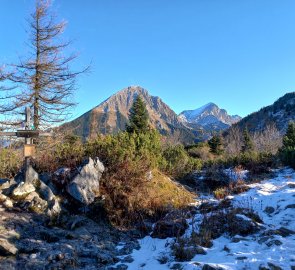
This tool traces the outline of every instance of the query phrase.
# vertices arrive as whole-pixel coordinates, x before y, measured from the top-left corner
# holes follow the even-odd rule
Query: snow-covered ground
[[[207,253],[206,255],[197,255],[189,262],[184,262],[180,263],[176,262],[171,254],[170,244],[175,240],[170,238],[162,240],[152,238],[148,236],[140,240],[141,249],[133,251],[131,255],[134,261],[126,264],[129,270],[136,270],[140,269],[155,270],[174,269],[193,270],[202,269],[205,263],[213,267],[212,269],[274,269],[295,269],[295,234],[288,235],[290,232],[283,236],[275,233],[266,235],[263,233],[282,228],[295,231],[295,171],[290,169],[276,170],[276,177],[262,182],[249,185],[252,188],[247,192],[231,197],[233,206],[253,209],[263,220],[265,229],[255,234],[245,237],[241,237],[240,242],[232,241],[231,237],[225,235],[213,241],[213,247],[205,249]],[[194,220],[202,220],[199,213]],[[187,234],[192,229],[190,225]]]

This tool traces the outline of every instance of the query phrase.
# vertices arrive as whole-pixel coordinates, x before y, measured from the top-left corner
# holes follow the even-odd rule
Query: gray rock
[[[39,175],[40,180],[50,188],[54,195],[60,195],[60,192],[53,183],[52,180],[52,175],[48,173],[43,173]]]
[[[217,266],[213,265],[215,266],[207,264],[206,264],[204,266],[203,264],[202,270],[225,270],[221,267]]]
[[[167,219],[161,220],[156,223],[154,227],[154,229],[151,235],[153,238],[157,238],[164,239],[170,237],[178,237],[183,235],[188,227],[188,225],[185,218],[179,218],[177,219]]]
[[[282,268],[272,263],[268,262],[268,266],[269,266],[271,270],[282,270]]]
[[[39,177],[38,173],[34,170],[32,166],[29,166],[25,172],[25,177],[24,182],[28,183],[32,183],[32,184],[36,182],[34,181],[39,181]]]
[[[236,235],[247,236],[247,235],[255,233],[260,230],[260,229],[259,225],[251,220],[242,218],[241,216],[236,215],[232,220],[230,224],[229,225],[229,233],[232,235]]]
[[[7,208],[11,208],[13,207],[13,203],[10,199],[9,197],[5,196],[5,195],[0,193],[0,203],[1,203]]]
[[[35,191],[35,186],[31,183],[25,182],[21,182],[21,183],[17,185],[17,186],[12,192],[13,197],[17,198],[15,199],[20,199],[24,198],[29,194]]]
[[[278,240],[272,240],[268,242],[265,244],[269,247],[273,246],[274,245],[278,246],[282,245],[282,242]]]
[[[53,199],[49,202],[48,201],[48,206],[46,212],[46,214],[50,217],[58,216],[61,212],[61,210],[62,210],[60,205],[57,199],[55,198]]]
[[[134,260],[131,255],[126,256],[121,262],[124,263],[132,263]]]
[[[115,267],[110,267],[106,269],[110,270],[127,270],[128,268],[128,266],[124,264],[119,264],[119,265]]]
[[[10,186],[10,180],[8,179],[0,179],[0,190],[7,188]]]
[[[243,256],[241,257],[237,257],[236,260],[238,260],[243,261],[249,259],[247,257]]]
[[[97,157],[95,160],[89,158],[83,165],[78,173],[67,187],[67,192],[74,198],[84,204],[87,205],[91,204],[94,200],[99,194],[99,181],[104,170],[104,167]]]
[[[39,179],[36,189],[38,193],[42,199],[48,201],[48,202],[54,200],[55,198],[55,196],[50,188],[45,184],[41,181]]]
[[[270,214],[274,213],[275,211],[276,210],[272,207],[266,207],[264,210],[265,213]]]
[[[12,244],[7,241],[6,239],[0,238],[0,256],[3,256],[16,255],[18,251],[16,247]]]
[[[286,205],[285,209],[294,209],[295,208],[295,204],[291,204],[287,206]]]
[[[195,252],[195,254],[200,255],[206,255],[207,253],[202,247],[198,246],[194,248]]]
[[[179,263],[177,263],[173,264],[170,268],[172,270],[182,270],[183,269],[183,265]]]
[[[23,208],[24,208],[36,213],[42,213],[47,209],[48,205],[48,203],[44,200],[40,198],[39,194],[34,191],[33,191],[24,199],[24,203]]]

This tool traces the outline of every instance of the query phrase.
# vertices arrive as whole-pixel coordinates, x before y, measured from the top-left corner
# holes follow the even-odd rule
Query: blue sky
[[[75,40],[71,48],[81,54],[72,68],[77,70],[92,61],[92,73],[79,79],[75,100],[80,103],[73,112],[73,117],[79,116],[119,90],[130,85],[139,85],[149,90],[151,94],[159,96],[173,109],[178,113],[186,109],[193,109],[210,102],[214,102],[231,113],[244,116],[274,102],[278,98],[288,92],[295,91],[295,0],[125,0],[86,0],[82,1],[54,0],[53,7],[60,19],[66,19],[69,23],[63,38]],[[28,51],[25,43],[28,38],[26,20],[34,5],[34,0],[1,0],[0,15],[0,64],[15,61],[19,55],[25,55]]]

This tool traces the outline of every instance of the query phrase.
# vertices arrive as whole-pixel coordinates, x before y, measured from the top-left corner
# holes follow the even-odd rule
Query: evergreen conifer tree
[[[295,122],[290,122],[287,129],[285,136],[283,138],[283,148],[287,149],[291,149],[291,148],[295,150]]]
[[[146,105],[140,96],[138,96],[134,102],[130,110],[129,117],[129,123],[126,127],[127,132],[130,133],[141,133],[145,132],[149,130],[149,122],[148,124],[149,119],[148,112],[147,113]]]
[[[292,167],[295,168],[295,124],[294,122],[290,122],[287,129],[285,136],[283,138],[283,145],[281,149],[280,150],[280,157],[284,164]]]
[[[243,153],[250,152],[254,150],[254,144],[252,138],[250,136],[249,132],[247,128],[245,128],[243,132],[243,142],[242,151]]]
[[[214,135],[208,142],[208,144],[210,148],[210,152],[214,154],[219,155],[223,152],[223,146],[221,136],[217,135]]]

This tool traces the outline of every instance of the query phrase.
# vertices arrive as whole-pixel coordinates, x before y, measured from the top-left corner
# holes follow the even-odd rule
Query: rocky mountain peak
[[[173,138],[174,141],[193,142],[195,138],[193,132],[180,121],[176,113],[165,103],[158,97],[150,95],[147,90],[139,86],[129,86],[119,91],[101,103],[93,109],[76,119],[66,124],[66,125],[75,131],[76,135],[82,136],[84,138],[100,133],[104,134],[115,133],[121,130],[125,130],[126,125],[128,122],[128,118],[131,107],[139,94],[146,104],[146,108],[148,112],[151,126],[159,130],[163,134],[167,135],[167,137]]]
[[[182,112],[179,117],[185,124],[189,126],[194,125],[198,125],[202,127],[207,130],[222,130],[227,128],[241,119],[240,117],[236,115],[234,116],[228,115],[227,111],[218,107],[215,103],[211,102],[203,106],[194,110],[187,110]]]

